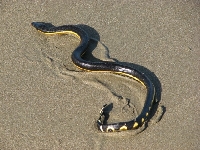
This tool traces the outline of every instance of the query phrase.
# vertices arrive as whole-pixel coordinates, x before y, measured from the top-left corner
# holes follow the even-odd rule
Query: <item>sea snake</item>
[[[127,76],[137,81],[146,87],[147,92],[146,97],[143,108],[141,112],[137,117],[132,120],[125,122],[120,122],[108,124],[104,124],[104,119],[102,119],[102,116],[106,117],[105,116],[104,107],[105,109],[106,105],[102,108],[100,112],[100,116],[96,123],[97,123],[97,127],[99,131],[106,132],[114,132],[128,130],[136,129],[140,127],[147,121],[152,105],[154,101],[155,93],[155,89],[153,84],[149,78],[143,73],[134,68],[122,65],[115,62],[104,61],[98,62],[93,62],[85,60],[82,57],[85,52],[86,52],[86,48],[88,47],[90,39],[87,33],[82,29],[76,25],[65,25],[56,27],[48,23],[40,22],[32,22],[31,25],[37,29],[39,31],[45,34],[72,34],[79,38],[80,39],[80,43],[77,48],[73,51],[71,57],[74,64],[79,68],[86,71],[109,72],[117,74],[120,74],[124,76]]]

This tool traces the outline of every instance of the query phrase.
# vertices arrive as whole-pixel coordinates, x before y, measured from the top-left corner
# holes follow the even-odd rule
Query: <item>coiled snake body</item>
[[[141,112],[135,119],[125,122],[120,122],[109,124],[104,124],[102,118],[104,114],[104,109],[105,105],[101,110],[99,119],[97,121],[97,127],[100,131],[105,132],[114,132],[119,131],[136,129],[141,126],[142,126],[144,122],[148,119],[149,113],[150,109],[151,111],[152,104],[154,100],[155,94],[155,89],[153,84],[149,78],[143,73],[133,68],[126,66],[118,64],[119,63],[105,61],[97,62],[85,61],[87,60],[82,59],[82,55],[84,54],[89,43],[90,38],[88,36],[86,32],[82,29],[75,25],[67,25],[56,27],[50,27],[49,28],[48,23],[40,22],[32,22],[32,26],[36,28],[39,31],[46,34],[73,34],[81,40],[79,45],[73,52],[71,56],[73,62],[78,68],[89,71],[98,71],[102,72],[104,71],[119,74],[130,77],[137,81],[146,87],[147,91],[147,93],[143,108]]]

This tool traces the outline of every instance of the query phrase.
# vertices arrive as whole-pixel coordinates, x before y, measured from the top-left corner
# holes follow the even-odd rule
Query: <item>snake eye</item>
[[[42,29],[46,27],[45,24],[46,23],[40,22],[32,22],[31,25],[37,29]]]
[[[51,23],[39,22],[33,22],[30,24],[38,30],[42,30],[41,31],[50,29],[50,28],[54,27]]]

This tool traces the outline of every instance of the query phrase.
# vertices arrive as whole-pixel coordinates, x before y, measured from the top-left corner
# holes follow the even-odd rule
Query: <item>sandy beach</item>
[[[199,0],[181,1],[141,1],[137,0],[93,1],[86,0],[81,2],[77,0],[71,1],[42,0],[26,1],[10,1],[0,0],[0,22],[0,42],[1,46],[0,61],[0,150],[7,150],[15,149],[48,150],[88,149],[101,150],[143,149],[172,150],[195,150],[200,149],[200,116],[200,92],[200,40],[200,4]],[[107,60],[134,67],[143,72],[153,81],[157,91],[156,97],[159,102],[144,131],[138,134],[134,130],[117,133],[101,133],[95,128],[95,123],[99,116],[99,111],[104,104],[113,104],[113,108],[110,114],[109,122],[126,121],[136,117],[141,110],[146,96],[146,89],[138,82],[128,78],[109,73],[84,72],[78,69],[71,61],[71,54],[79,44],[80,40],[70,35],[54,35],[48,36],[36,31],[30,24],[35,21],[51,23],[56,26],[71,24],[78,25],[86,31],[92,39],[84,59],[92,61]],[[164,113],[159,121],[159,118],[163,109]],[[126,105],[129,100],[131,105]]]

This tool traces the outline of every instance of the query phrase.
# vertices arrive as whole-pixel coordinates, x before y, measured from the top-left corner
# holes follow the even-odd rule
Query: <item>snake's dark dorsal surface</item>
[[[135,119],[125,122],[120,122],[109,124],[104,124],[102,118],[104,114],[104,110],[105,106],[101,110],[99,119],[97,121],[97,126],[100,131],[105,132],[111,132],[129,130],[136,129],[143,125],[146,120],[147,120],[154,100],[155,94],[155,89],[153,84],[149,78],[143,73],[142,73],[134,68],[128,67],[129,66],[124,66],[114,62],[103,61],[101,62],[93,62],[84,60],[81,56],[84,54],[89,43],[89,37],[87,33],[76,25],[67,25],[56,27],[48,23],[40,22],[33,22],[32,25],[34,27],[39,31],[45,34],[73,34],[81,40],[80,44],[79,45],[73,52],[71,56],[73,63],[79,68],[85,70],[92,71],[96,71],[103,72],[103,71],[120,74],[130,77],[137,81],[146,87],[147,91],[147,93],[145,101],[143,108],[141,112]]]

